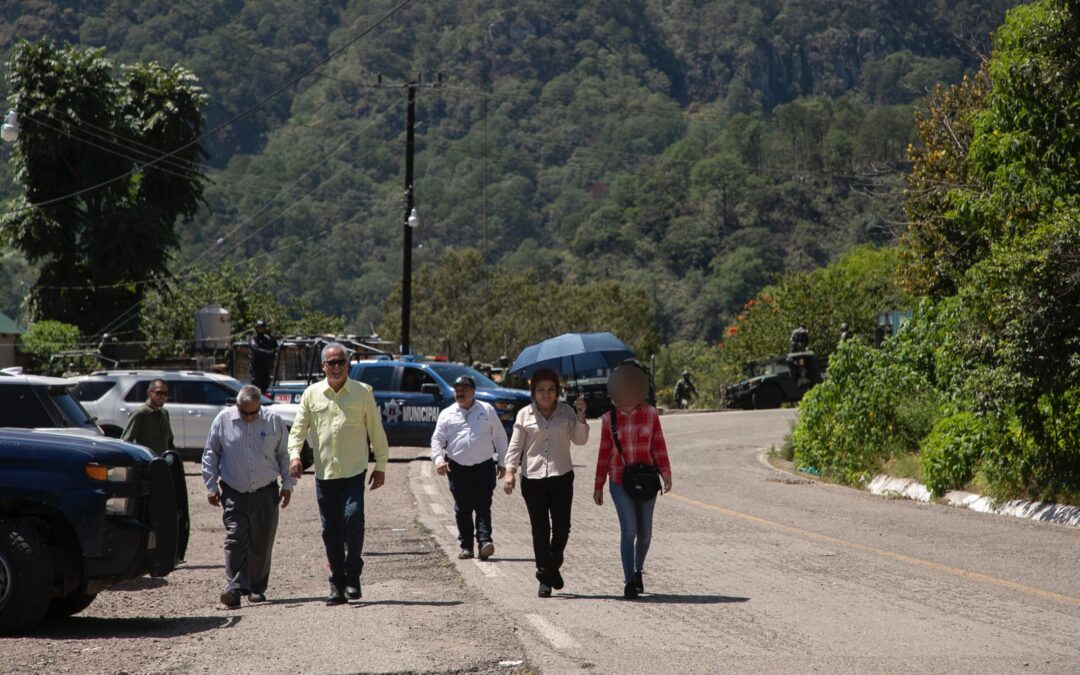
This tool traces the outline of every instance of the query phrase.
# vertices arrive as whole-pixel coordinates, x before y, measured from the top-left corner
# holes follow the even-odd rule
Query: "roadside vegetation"
[[[1044,0],[1013,10],[995,36],[993,52],[983,71],[958,85],[934,90],[916,121],[920,143],[913,147],[906,208],[911,225],[899,246],[901,287],[920,299],[912,321],[878,351],[856,340],[843,343],[831,357],[828,381],[808,393],[792,441],[795,463],[852,484],[918,453],[922,478],[935,494],[967,486],[999,498],[1023,497],[1077,503],[1080,499],[1080,256],[1080,56],[1074,37],[1080,33],[1080,4],[1072,0]]]

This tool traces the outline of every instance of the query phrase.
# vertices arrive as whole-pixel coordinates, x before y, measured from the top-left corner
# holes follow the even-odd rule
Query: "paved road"
[[[454,561],[469,584],[484,593],[499,614],[511,618],[524,645],[529,664],[550,673],[592,669],[596,672],[1080,672],[1080,587],[1076,579],[1080,533],[1075,529],[879,497],[785,474],[761,461],[761,450],[781,440],[793,417],[790,411],[668,416],[663,419],[674,467],[675,491],[659,503],[645,585],[653,594],[638,602],[622,601],[616,516],[609,502],[598,508],[590,502],[598,426],[588,446],[576,451],[577,480],[572,533],[564,570],[567,587],[550,599],[537,599],[525,506],[520,496],[497,493],[494,518],[497,553],[492,562]],[[444,479],[433,475],[427,462],[410,466],[410,486],[420,506],[421,521],[432,530],[447,554],[456,553],[451,500]]]
[[[675,491],[660,502],[645,586],[653,593],[637,603],[622,600],[614,508],[591,504],[591,482],[598,438],[576,452],[580,474],[563,592],[545,601],[537,598],[525,508],[520,495],[496,494],[495,531],[498,552],[494,562],[456,561],[449,494],[444,479],[431,475],[430,460],[417,449],[395,449],[385,488],[369,495],[364,600],[344,607],[325,608],[325,565],[310,474],[301,482],[279,528],[268,603],[227,611],[214,607],[222,585],[222,528],[219,511],[207,505],[194,465],[189,465],[188,483],[194,526],[187,562],[164,580],[143,579],[106,592],[80,616],[3,641],[3,672],[257,673],[400,672],[446,673],[685,672],[1080,672],[1080,594],[1074,569],[1080,556],[1080,532],[1074,529],[878,497],[787,475],[760,462],[759,450],[781,440],[792,413],[776,412],[664,416],[675,473]]]

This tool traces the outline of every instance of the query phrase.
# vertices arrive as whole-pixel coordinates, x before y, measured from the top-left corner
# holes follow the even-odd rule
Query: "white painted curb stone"
[[[1080,526],[1080,507],[1025,500],[1012,500],[999,504],[990,498],[965,491],[954,490],[946,493],[943,499],[950,505],[973,510],[978,512],[1005,515],[1039,521],[1075,526]],[[926,486],[912,479],[894,477],[882,474],[874,477],[866,487],[871,493],[882,496],[896,496],[922,502],[930,502],[931,494]]]

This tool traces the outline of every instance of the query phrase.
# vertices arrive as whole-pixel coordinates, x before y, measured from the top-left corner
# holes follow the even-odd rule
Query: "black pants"
[[[531,524],[534,554],[537,568],[539,573],[556,572],[562,567],[564,551],[570,534],[574,473],[572,471],[564,475],[537,479],[521,478],[521,492],[526,504]]]
[[[251,369],[251,383],[255,386],[259,388],[261,392],[265,395],[271,383],[271,376],[272,364],[266,365],[253,365]]]
[[[481,545],[492,541],[491,507],[493,494],[496,484],[496,465],[493,459],[474,465],[462,465],[448,459],[449,475],[449,488],[455,502],[455,514],[461,548],[472,550],[475,538]]]
[[[279,490],[276,481],[260,489],[246,493],[237,491],[222,482],[221,491],[224,524],[226,529],[225,548],[225,574],[228,591],[237,591],[242,594],[255,593],[263,594],[267,589],[271,565],[271,556],[278,523]]]

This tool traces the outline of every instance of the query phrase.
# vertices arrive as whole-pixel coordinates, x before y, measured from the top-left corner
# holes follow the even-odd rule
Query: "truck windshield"
[[[68,387],[64,386],[54,386],[49,389],[50,397],[70,424],[72,427],[97,428],[91,417],[78,401],[72,396]]]
[[[471,376],[475,381],[478,389],[497,389],[501,388],[500,386],[479,372],[470,367],[459,364],[438,363],[429,365],[447,384],[452,384],[459,376]]]

